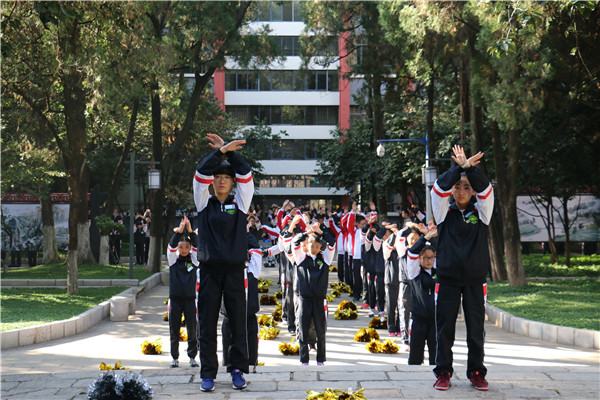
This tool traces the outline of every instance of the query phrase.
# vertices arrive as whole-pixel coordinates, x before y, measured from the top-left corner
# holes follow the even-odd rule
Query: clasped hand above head
[[[192,232],[191,223],[187,216],[184,216],[182,219],[178,228],[174,228],[174,232],[176,232],[182,234],[186,229],[187,227],[187,232],[190,233]]]
[[[241,146],[246,143],[245,139],[238,140],[234,140],[229,143],[225,144],[224,140],[219,136],[215,134],[210,134],[210,133],[205,136],[209,141],[209,146],[216,150],[220,150],[222,153],[226,153],[226,152],[239,150],[243,147]]]
[[[452,159],[460,166],[464,169],[477,165],[480,161],[484,154],[481,151],[471,157],[467,159],[463,146],[455,145],[453,148],[453,154]]]

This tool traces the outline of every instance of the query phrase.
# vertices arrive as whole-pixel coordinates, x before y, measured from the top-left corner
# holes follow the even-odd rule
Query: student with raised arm
[[[206,156],[198,166],[193,183],[194,197],[198,213],[198,260],[200,265],[199,276],[198,307],[201,387],[201,391],[213,391],[218,368],[217,347],[217,327],[222,299],[230,321],[231,341],[229,348],[227,371],[230,372],[234,389],[242,389],[247,386],[242,373],[248,373],[248,355],[246,321],[245,263],[248,254],[247,223],[247,214],[255,191],[250,167],[237,151],[245,144],[245,140],[235,140],[227,144],[217,135],[207,134],[208,143],[215,151]],[[229,194],[234,185],[238,186],[235,195]],[[211,185],[215,194],[210,196],[209,189]]]
[[[300,360],[303,365],[308,365],[309,359],[309,333],[312,322],[316,331],[317,365],[322,365],[326,361],[325,338],[326,331],[327,303],[326,297],[328,284],[329,267],[335,255],[335,243],[334,238],[321,230],[319,224],[315,222],[305,233],[301,233],[293,237],[293,256],[297,265],[296,272],[296,283],[299,293],[297,322],[298,320],[298,337],[300,348]]]
[[[436,329],[437,339],[436,366],[434,370],[437,380],[434,387],[439,390],[448,390],[453,372],[453,360],[452,347],[454,343],[458,310],[462,300],[465,323],[467,327],[467,340],[468,354],[466,375],[476,390],[488,390],[488,384],[485,378],[488,369],[483,365],[484,353],[484,335],[485,308],[487,293],[486,280],[490,264],[488,245],[488,227],[493,211],[494,195],[492,186],[489,180],[476,166],[484,154],[480,152],[468,159],[462,146],[454,146],[452,158],[457,164],[438,177],[431,191],[433,215],[437,224],[438,242],[436,257],[437,266],[436,305]],[[451,194],[455,201],[451,205],[450,200]]]

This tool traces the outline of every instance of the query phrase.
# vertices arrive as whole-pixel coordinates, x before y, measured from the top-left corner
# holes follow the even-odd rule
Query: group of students
[[[222,327],[223,359],[231,376],[234,389],[247,387],[243,374],[257,364],[258,350],[258,302],[257,279],[261,271],[262,257],[280,255],[280,278],[283,294],[283,316],[290,332],[298,336],[301,365],[309,365],[309,349],[316,347],[316,361],[319,366],[326,361],[327,295],[329,268],[338,249],[338,279],[350,285],[355,302],[364,299],[363,307],[371,309],[370,316],[387,317],[390,336],[399,336],[409,347],[409,364],[422,364],[427,342],[430,364],[435,364],[436,390],[448,390],[452,373],[452,353],[457,315],[461,300],[467,326],[468,363],[467,376],[477,390],[488,390],[483,362],[483,348],[486,289],[485,283],[488,271],[487,230],[493,207],[493,189],[487,177],[476,167],[483,153],[467,158],[461,146],[453,147],[455,165],[438,178],[431,193],[434,217],[437,225],[377,223],[377,212],[372,202],[367,213],[361,214],[356,203],[344,214],[320,213],[312,219],[288,200],[275,212],[274,226],[263,226],[257,221],[249,223],[248,218],[254,187],[250,166],[237,152],[246,141],[238,139],[227,144],[217,135],[210,134],[206,136],[213,151],[201,161],[194,178],[193,187],[198,216],[198,231],[192,231],[189,219],[183,218],[168,246],[171,282],[169,312],[173,366],[178,366],[179,330],[183,313],[188,329],[188,354],[191,366],[196,366],[195,357],[200,352],[201,391],[213,391],[218,368],[217,347],[217,325],[220,314],[224,315]],[[256,235],[250,232],[251,224],[254,230],[261,229],[277,242],[272,248],[260,250]],[[230,194],[235,182],[237,189],[234,195]],[[456,200],[450,205],[450,194]]]

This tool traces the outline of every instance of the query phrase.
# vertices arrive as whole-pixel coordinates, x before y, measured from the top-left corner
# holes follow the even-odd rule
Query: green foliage
[[[96,226],[97,226],[99,230],[101,235],[108,235],[111,231],[116,230],[121,233],[125,233],[126,229],[124,225],[119,223],[114,222],[110,217],[103,215],[95,217]]]
[[[533,254],[529,255],[523,255],[523,261],[526,277],[589,277],[600,278],[600,255],[580,256],[573,256],[571,259],[571,268],[562,263],[550,263],[550,254],[546,255]],[[564,262],[564,257],[560,257],[562,258]]]
[[[600,301],[600,281],[596,279],[583,279],[555,280],[543,282],[531,282],[522,287],[513,287],[505,283],[491,283],[488,290],[488,300],[490,304],[519,317],[541,322],[584,329],[600,330],[600,309],[596,306]]]
[[[37,325],[60,320],[68,319],[82,313],[115,295],[123,291],[125,287],[107,287],[105,288],[79,288],[78,295],[68,295],[65,289],[47,288],[2,288],[1,292],[2,312],[2,319],[1,330],[3,331]]]

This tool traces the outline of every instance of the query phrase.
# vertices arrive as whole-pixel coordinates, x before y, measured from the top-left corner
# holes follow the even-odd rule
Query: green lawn
[[[54,263],[28,268],[11,269],[6,273],[2,272],[1,279],[66,279],[68,267],[64,261],[60,261]],[[129,279],[129,266],[119,266],[88,263],[78,266],[78,275],[79,279]],[[134,279],[143,280],[153,275],[145,270],[145,266],[134,266]]]
[[[558,325],[585,329],[600,330],[600,282],[596,279],[583,279],[555,280],[540,282],[532,282],[523,287],[510,287],[507,282],[489,284],[488,299],[490,304],[516,316],[531,320]]]
[[[550,255],[544,256],[540,254],[532,254],[528,255],[523,255],[523,261],[526,277],[582,277],[586,276],[593,277],[600,277],[600,255],[582,256],[575,256],[571,258],[571,267],[568,267],[564,264],[565,258],[564,256],[559,257],[559,262],[554,264],[550,262]]]
[[[71,318],[82,313],[126,289],[125,287],[108,287],[104,288],[79,288],[79,295],[68,296],[65,289],[47,288],[26,288],[2,289],[0,293],[2,322],[0,326],[1,331],[21,328]]]

